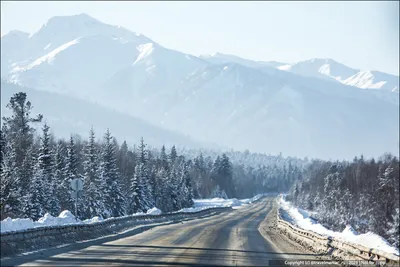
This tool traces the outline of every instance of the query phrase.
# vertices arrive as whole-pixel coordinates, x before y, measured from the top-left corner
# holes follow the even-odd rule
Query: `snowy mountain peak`
[[[56,16],[51,18],[35,33],[30,37],[34,38],[38,38],[51,37],[47,35],[55,36],[59,35],[64,36],[70,36],[71,34],[80,35],[75,37],[85,36],[89,32],[93,33],[97,32],[102,28],[107,25],[85,14],[78,14],[80,15],[64,16]]]
[[[312,59],[304,61],[302,62],[309,62],[319,64],[323,63],[327,64],[331,63],[335,64],[339,63],[333,60],[334,59],[326,58],[312,58]]]
[[[66,16],[58,16],[50,18],[39,30],[31,36],[32,41],[36,43],[37,47],[34,48],[43,50],[44,47],[51,43],[53,47],[57,47],[65,43],[81,37],[85,37],[95,35],[100,35],[122,40],[127,41],[133,41],[139,44],[152,41],[150,39],[142,35],[128,30],[120,26],[115,26],[104,23],[86,14],[78,14],[80,15]]]
[[[313,59],[302,61],[297,63],[278,66],[278,69],[291,72],[298,75],[317,78],[326,79],[333,81],[342,83],[346,85],[353,86],[364,89],[380,89],[386,91],[398,92],[398,76],[396,76],[376,71],[358,70],[347,66],[332,59],[326,58],[313,58]]]
[[[55,16],[49,19],[44,25],[44,27],[60,27],[76,25],[84,26],[84,25],[88,26],[92,26],[96,24],[105,24],[98,20],[84,13],[80,14],[67,16]]]

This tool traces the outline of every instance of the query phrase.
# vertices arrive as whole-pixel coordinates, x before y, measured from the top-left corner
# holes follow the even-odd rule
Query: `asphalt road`
[[[130,236],[115,237],[113,241],[99,239],[86,245],[76,244],[63,248],[54,248],[38,253],[2,260],[2,265],[44,266],[48,265],[87,266],[99,265],[112,266],[130,266],[134,265],[147,266],[206,266],[268,266],[270,260],[283,259],[317,259],[315,255],[304,252],[270,228],[273,218],[271,213],[274,203],[273,198],[267,198],[256,203],[228,212],[207,218],[199,219],[156,227],[138,234]]]

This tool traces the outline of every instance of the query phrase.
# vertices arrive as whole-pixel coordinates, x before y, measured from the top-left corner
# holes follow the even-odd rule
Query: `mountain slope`
[[[179,88],[186,77],[198,69],[202,69],[210,64],[194,56],[186,55],[176,51],[167,49],[156,44],[148,43],[137,48],[141,51],[136,60],[132,65],[122,69],[115,74],[106,82],[98,88],[100,95],[96,100],[105,105],[116,107],[122,111],[137,115],[142,114],[143,110],[152,111],[145,114],[150,116],[159,112],[169,105],[174,103],[175,92]],[[157,103],[155,106],[149,103]],[[125,101],[129,99],[132,101]]]
[[[86,137],[92,125],[96,132],[98,138],[102,138],[103,133],[109,128],[113,135],[121,142],[125,140],[130,144],[137,144],[142,136],[147,143],[155,146],[179,144],[191,147],[197,147],[206,145],[198,143],[184,135],[180,135],[175,133],[152,125],[140,119],[105,108],[99,105],[63,95],[42,91],[20,86],[2,81],[1,84],[1,110],[2,116],[8,116],[11,112],[5,107],[13,94],[19,92],[26,92],[28,100],[32,102],[35,114],[40,113],[44,115],[44,119],[52,129],[55,134],[60,137],[67,138],[72,134],[79,134]]]
[[[184,131],[195,137],[214,140],[222,145],[234,144],[237,149],[248,149],[259,152],[284,153],[301,156],[312,155],[337,158],[363,153],[367,155],[375,155],[388,151],[397,154],[397,146],[399,129],[398,100],[390,102],[362,90],[316,79],[304,78],[288,74],[280,77],[235,64],[210,67],[191,76],[182,88],[182,92],[186,92],[179,102],[166,111],[168,115],[163,117],[164,125],[173,128],[184,127]]]
[[[201,141],[213,141],[224,146],[242,150],[247,149],[257,152],[266,152],[276,154],[282,152],[289,155],[306,156],[316,156],[326,158],[352,157],[363,152],[365,156],[378,155],[388,150],[397,155],[398,129],[398,94],[386,92],[371,92],[329,81],[299,76],[288,72],[249,68],[238,64],[212,65],[198,70],[186,77],[178,87],[170,88],[162,87],[162,95],[143,86],[141,91],[144,96],[140,98],[143,103],[132,102],[124,100],[130,89],[120,87],[120,94],[108,96],[114,98],[115,103],[132,105],[131,109],[126,108],[126,111],[169,129],[188,134]]]

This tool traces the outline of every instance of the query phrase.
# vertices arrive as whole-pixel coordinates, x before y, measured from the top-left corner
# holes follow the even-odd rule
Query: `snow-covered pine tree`
[[[395,185],[394,168],[393,168],[390,163],[389,165],[385,170],[383,176],[381,176],[379,181],[380,189],[381,190],[383,195],[388,198],[391,199],[395,198]],[[391,214],[393,214],[394,210],[393,211],[394,206],[394,202],[390,202],[386,203],[385,208],[386,217],[390,218]]]
[[[153,207],[152,202],[153,204],[153,199],[149,197],[152,197],[148,180],[149,180],[149,173],[146,164],[142,163],[138,163],[140,164],[136,166],[135,174],[137,175],[137,180],[139,184],[140,192],[140,209],[144,212]]]
[[[340,198],[336,200],[339,204],[339,213],[338,224],[341,225],[353,224],[354,214],[353,206],[352,204],[352,200],[353,196],[348,188],[347,188],[342,191],[341,190]]]
[[[193,189],[194,197],[197,198],[201,198],[203,193],[202,187],[203,183],[207,183],[208,182],[208,178],[206,174],[205,164],[204,159],[202,154],[201,152],[199,156],[194,158],[194,163],[191,169],[192,169],[191,173],[194,181]]]
[[[102,194],[104,186],[104,182],[101,177],[99,169],[99,162],[98,155],[99,153],[95,139],[95,133],[93,127],[91,127],[89,135],[89,141],[86,146],[84,152],[84,161],[83,165],[84,173],[83,178],[84,182],[83,195],[83,214],[85,218],[91,218],[95,216],[101,216],[104,212],[104,197]]]
[[[63,141],[59,140],[56,146],[54,156],[54,175],[56,183],[56,196],[58,200],[60,207],[60,211],[72,208],[69,190],[69,186],[68,177],[66,172],[67,166],[67,147]]]
[[[160,209],[164,212],[172,211],[170,194],[169,191],[170,188],[169,183],[169,171],[163,168],[162,168],[157,172],[156,179],[156,198],[157,202],[156,203],[156,207]]]
[[[332,165],[329,170],[328,174],[324,180],[324,188],[323,207],[325,208],[320,215],[323,221],[331,225],[336,225],[335,221],[339,215],[339,211],[337,209],[338,206],[335,200],[339,199],[340,194],[339,189],[340,191],[339,185],[341,181],[342,177],[339,171],[338,163]]]
[[[177,153],[175,145],[173,146],[172,147],[170,153],[169,158],[171,165],[174,165],[177,158]]]
[[[218,155],[214,162],[213,161],[211,172],[211,179],[217,184],[220,179],[219,175],[220,175],[219,171],[220,169],[221,161],[221,157]]]
[[[45,208],[47,199],[46,198],[46,181],[44,177],[43,170],[40,169],[40,165],[38,163],[34,169],[32,180],[30,184],[26,195],[25,196],[25,203],[23,209],[25,216],[34,220],[38,219],[44,215],[46,211]]]
[[[103,191],[106,210],[105,211],[104,218],[109,216],[116,217],[121,216],[125,214],[125,208],[124,206],[125,202],[124,197],[121,190],[121,185],[120,176],[118,171],[116,162],[115,145],[109,129],[108,128],[105,134],[102,148],[101,159],[101,176],[104,181],[105,186]]]
[[[141,209],[144,211],[153,207],[154,207],[153,186],[151,182],[150,172],[148,167],[149,163],[148,158],[148,150],[146,149],[146,145],[143,138],[141,138],[140,144],[138,150],[139,148],[139,157],[138,161],[140,171],[138,175],[139,175],[138,181],[140,182],[141,194],[141,204],[142,202]]]
[[[31,113],[33,108],[30,101],[27,101],[27,97],[26,93],[20,92],[13,95],[6,107],[11,110],[12,114],[10,117],[3,117],[5,133],[8,139],[12,140],[11,145],[13,146],[13,150],[15,154],[15,162],[14,166],[20,181],[21,192],[26,192],[29,186],[32,176],[33,163],[32,158],[26,158],[32,156],[32,153],[28,154],[26,153],[31,147],[33,143],[33,138],[35,130],[30,124],[41,122],[43,116],[40,114],[35,117],[31,117]]]
[[[20,183],[16,166],[16,154],[14,148],[11,144],[12,140],[4,143],[5,147],[2,148],[4,155],[4,159],[2,163],[2,170],[0,174],[0,197],[1,219],[3,219],[9,216],[12,217],[16,216],[21,215],[18,210],[21,205],[21,192]]]
[[[181,204],[179,188],[179,180],[177,167],[175,164],[175,167],[174,165],[169,173],[169,177],[168,181],[169,185],[169,189],[171,198],[171,202],[172,210],[175,211],[179,210],[182,208]]]
[[[389,223],[389,229],[387,233],[389,236],[389,241],[391,241],[392,245],[400,249],[400,223],[399,225],[400,219],[400,215],[399,208],[396,208],[395,211],[392,216],[393,217],[393,221]]]
[[[160,152],[160,165],[161,165],[160,167],[166,170],[168,169],[168,155],[167,157],[165,146],[163,145]]]
[[[190,174],[189,170],[190,162],[188,162],[183,165],[182,174],[183,193],[182,191],[183,199],[182,207],[192,207],[194,203],[193,200],[193,189]]]
[[[225,153],[221,157],[217,157],[216,161],[215,161],[213,169],[216,174],[215,179],[216,182],[219,186],[222,191],[226,192],[227,197],[233,197],[234,194],[232,178],[232,165],[229,159]]]
[[[128,197],[128,203],[129,205],[127,211],[128,209],[128,214],[131,214],[143,211],[142,207],[141,198],[141,190],[140,183],[141,169],[138,164],[135,168],[135,169],[134,173],[131,178],[131,183],[129,188]]]
[[[156,195],[157,179],[156,175],[157,173],[157,166],[154,164],[148,168],[149,172],[149,183],[150,187],[149,189],[151,193],[151,203],[152,207],[156,206],[156,199],[157,193]]]
[[[29,205],[31,205],[30,194],[33,185],[31,184],[35,183],[35,179],[38,179],[37,174],[37,167],[36,169],[37,158],[35,154],[34,148],[32,144],[25,152],[25,157],[19,170],[18,166],[16,171],[23,170],[18,172],[20,182],[26,180],[29,176],[29,183],[27,183],[25,188],[21,185],[20,206],[18,210],[22,212],[21,216],[29,216],[28,213],[31,214],[28,210],[29,210]],[[43,202],[39,203],[42,204]]]
[[[117,152],[117,165],[121,178],[121,186],[122,192],[124,196],[128,196],[129,195],[129,191],[131,180],[132,175],[133,177],[133,173],[132,169],[135,168],[130,164],[132,164],[130,156],[130,152],[126,141],[124,141],[121,145]],[[125,197],[125,199],[126,203],[124,204],[128,211],[129,204],[129,200],[128,197]]]
[[[390,164],[386,169],[382,162],[379,168],[378,181],[378,189],[376,193],[376,202],[372,205],[374,206],[371,221],[375,232],[383,236],[389,230],[392,219],[391,215],[394,213],[394,201],[382,201],[382,199],[393,199],[395,191],[394,186],[394,181],[393,168]]]
[[[53,153],[50,141],[51,137],[49,131],[50,127],[45,123],[42,129],[43,133],[40,139],[41,141],[39,152],[38,161],[38,165],[36,169],[36,177],[39,179],[43,179],[42,183],[43,189],[44,199],[43,197],[44,202],[42,203],[44,211],[52,214],[57,216],[60,211],[60,208],[56,194],[57,185],[55,179],[53,169],[54,171]]]
[[[63,209],[74,210],[74,202],[75,202],[71,195],[72,189],[70,188],[70,184],[71,180],[81,177],[78,174],[78,163],[76,153],[76,148],[75,141],[72,135],[70,138],[67,148],[67,154],[65,172],[65,178],[63,182],[62,187],[64,191],[64,198],[60,201],[63,208]]]

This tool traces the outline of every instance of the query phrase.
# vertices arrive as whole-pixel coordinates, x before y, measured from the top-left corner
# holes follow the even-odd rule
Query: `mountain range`
[[[131,131],[123,132],[126,122],[115,123],[119,117],[127,116],[132,120],[139,120],[158,133],[161,142],[180,142],[178,136],[183,136],[182,145],[215,143],[223,147],[264,153],[327,158],[351,158],[357,155],[377,156],[387,151],[398,155],[399,141],[399,77],[376,71],[356,70],[330,59],[313,59],[292,64],[273,61],[255,61],[220,53],[209,55],[195,56],[166,48],[147,37],[118,26],[108,25],[85,14],[71,16],[53,17],[34,34],[12,31],[1,38],[1,74],[3,79],[38,92],[67,96],[90,106],[95,103],[104,110],[114,109],[113,123],[106,120],[101,124],[113,124],[118,130],[118,135],[129,136]],[[165,130],[170,138],[161,138]],[[4,89],[2,84],[2,99]]]

